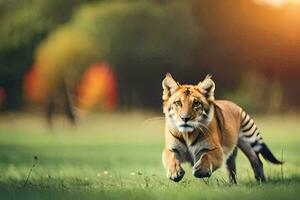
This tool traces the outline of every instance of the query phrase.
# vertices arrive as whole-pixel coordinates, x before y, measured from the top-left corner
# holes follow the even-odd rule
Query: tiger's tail
[[[274,164],[283,164],[283,162],[278,160],[273,154],[271,151],[265,143],[258,128],[254,122],[254,120],[244,111],[242,111],[241,117],[240,130],[239,139],[241,139],[245,141],[250,144],[252,148],[258,156],[258,154],[261,154],[264,159]]]

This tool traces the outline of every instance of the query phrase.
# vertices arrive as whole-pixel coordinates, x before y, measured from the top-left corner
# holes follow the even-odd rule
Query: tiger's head
[[[202,81],[195,85],[182,85],[175,81],[170,74],[167,74],[162,82],[163,92],[162,100],[163,98],[163,111],[165,115],[167,126],[172,129],[176,129],[180,132],[191,132],[197,129],[202,129],[206,127],[211,121],[213,117],[214,113],[214,107],[212,103],[214,100],[214,96],[215,84],[209,75]]]

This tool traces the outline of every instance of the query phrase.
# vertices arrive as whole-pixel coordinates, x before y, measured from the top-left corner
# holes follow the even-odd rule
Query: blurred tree
[[[72,23],[77,29],[84,31],[96,39],[98,45],[101,50],[101,57],[108,62],[114,67],[117,74],[119,92],[121,105],[129,107],[133,105],[137,106],[156,107],[161,104],[161,94],[156,91],[161,91],[161,80],[167,70],[180,74],[195,65],[197,60],[196,56],[200,41],[200,30],[193,17],[189,1],[184,2],[177,0],[162,4],[151,1],[114,1],[84,6],[75,16]]]
[[[1,105],[4,103],[5,99],[5,92],[3,87],[0,87],[0,107],[1,109]]]
[[[244,81],[249,81],[248,79],[243,80],[249,70],[266,78],[268,83],[274,83],[274,86],[269,86],[274,91],[269,98],[274,95],[278,97],[278,102],[273,104],[282,104],[286,107],[300,106],[300,96],[297,92],[300,79],[300,60],[298,55],[300,54],[300,42],[299,38],[300,32],[300,5],[292,4],[276,8],[264,5],[257,5],[254,1],[242,0],[228,0],[224,1],[212,0],[193,0],[193,9],[199,23],[204,30],[202,35],[205,51],[199,51],[198,60],[199,58],[201,68],[209,67],[217,82],[218,87],[217,94],[225,95],[229,90],[233,91],[237,88],[237,93],[241,93],[240,84],[244,85]],[[252,101],[256,101],[254,93]],[[280,100],[281,96],[280,92],[284,98]],[[262,91],[266,94],[269,91]]]
[[[25,71],[33,64],[33,53],[36,46],[47,34],[59,25],[67,21],[71,17],[73,10],[81,4],[87,2],[91,2],[91,0],[53,0],[49,1],[41,0],[25,0],[21,1],[17,0],[0,0],[0,83],[5,89],[7,97],[6,96],[5,107],[9,109],[13,109],[20,108],[22,97],[22,81]]]
[[[94,44],[101,61],[107,61],[117,74],[121,105],[129,107],[133,105],[157,107],[160,103],[161,79],[166,71],[172,72],[179,81],[184,80],[192,83],[198,81],[207,73],[213,74],[218,86],[217,96],[223,96],[229,90],[240,89],[239,84],[243,82],[243,74],[250,69],[264,75],[269,80],[277,84],[274,90],[274,96],[283,97],[279,102],[287,106],[292,105],[299,105],[300,96],[296,91],[298,87],[300,68],[299,54],[300,50],[300,22],[299,5],[287,6],[274,9],[270,7],[257,5],[252,1],[229,0],[225,1],[211,0],[190,0],[186,1],[174,0],[121,0],[96,2],[96,0],[53,0],[49,1],[41,0],[0,0],[0,85],[5,89],[6,108],[16,108],[21,102],[21,85],[24,73],[32,65],[34,48],[54,30],[63,24],[71,30],[63,34],[65,38],[74,31],[76,36]],[[64,83],[63,78],[78,82],[80,74],[88,66],[80,67],[79,71],[69,70],[71,65],[67,62],[50,72],[62,83],[59,87],[63,88]],[[61,76],[58,69],[72,71],[75,75]],[[70,57],[74,58],[74,50],[70,48],[64,50],[73,52]],[[53,48],[64,48],[56,43],[57,47]],[[90,4],[81,7],[84,2]],[[53,59],[60,56],[53,54]],[[68,41],[63,44],[68,46]],[[57,83],[55,80],[49,83]]]
[[[117,105],[117,92],[115,75],[111,68],[105,63],[97,63],[90,66],[83,75],[81,82],[77,89],[78,97],[78,101],[77,106],[81,109],[90,110],[94,109],[109,110],[113,110]]]
[[[47,97],[47,92],[44,84],[45,84],[42,76],[40,75],[42,74],[38,68],[34,66],[32,66],[32,68],[28,71],[26,73],[24,77],[23,86],[23,95],[26,102],[37,104],[44,105]]]
[[[36,52],[36,67],[38,67],[42,77],[44,77],[43,81],[48,94],[48,118],[51,120],[53,112],[54,101],[59,99],[63,100],[63,104],[66,114],[73,123],[75,123],[75,117],[72,106],[72,100],[71,96],[78,84],[85,69],[91,64],[99,60],[100,53],[92,40],[81,32],[79,32],[68,26],[63,26],[51,34],[38,48]]]

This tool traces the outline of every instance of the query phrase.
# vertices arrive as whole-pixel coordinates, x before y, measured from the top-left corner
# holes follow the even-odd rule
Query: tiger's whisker
[[[161,122],[166,118],[164,117],[151,117],[153,118],[149,118],[145,120],[141,123],[142,128],[143,127],[147,125],[152,122]]]

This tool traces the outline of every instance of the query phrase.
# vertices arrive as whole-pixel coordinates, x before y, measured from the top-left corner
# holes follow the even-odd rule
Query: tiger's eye
[[[175,104],[175,105],[179,107],[183,106],[182,105],[181,101],[177,101],[173,103]]]
[[[201,102],[197,100],[196,99],[193,103],[193,107],[196,108],[198,108],[202,106]]]

